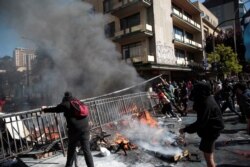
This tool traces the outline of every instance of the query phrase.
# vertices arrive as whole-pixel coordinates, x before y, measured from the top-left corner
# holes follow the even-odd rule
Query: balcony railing
[[[135,32],[145,32],[152,33],[152,26],[148,24],[142,24],[128,28],[125,29],[117,32],[115,32],[115,38],[120,37],[124,35],[125,35]]]
[[[193,20],[189,18],[189,17],[177,10],[178,9],[173,8],[173,14],[181,19],[186,22],[199,29],[201,29],[201,28],[200,24],[199,24]]]
[[[192,68],[197,69],[204,69],[204,67],[203,63],[199,62],[189,61],[187,61],[187,65]]]
[[[122,0],[121,2],[113,3],[111,9],[111,10],[115,10],[120,8],[128,6],[130,4],[138,2],[141,2],[149,6],[152,4],[151,0]]]
[[[202,48],[202,45],[201,44],[189,39],[182,36],[178,34],[174,34],[174,39],[185,44],[187,44],[198,48]]]
[[[131,57],[131,61],[134,63],[141,63],[139,62],[145,63],[154,62],[155,60],[154,56],[150,55],[143,55],[139,56],[135,56]]]
[[[202,63],[193,61],[194,60],[187,60],[184,58],[179,58],[176,60],[176,64],[180,66],[188,67],[198,69],[204,69],[204,67]]]

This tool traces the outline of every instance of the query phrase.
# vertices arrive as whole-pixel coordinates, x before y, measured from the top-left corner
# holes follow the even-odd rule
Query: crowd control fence
[[[28,154],[33,151],[42,152],[49,152],[53,147],[56,143],[60,143],[58,147],[62,146],[61,147],[61,151],[65,152],[64,144],[64,140],[67,139],[67,127],[65,118],[63,113],[47,113],[45,114],[41,112],[41,109],[36,109],[32,110],[24,111],[13,113],[0,115],[0,125],[1,129],[0,136],[0,164],[6,160],[12,158]],[[98,128],[102,129],[102,127],[106,124],[121,120],[130,115],[136,110],[140,112],[143,109],[154,112],[153,106],[157,105],[157,100],[152,98],[150,94],[146,92],[137,93],[120,96],[99,99],[87,100],[82,100],[89,108],[90,113],[89,117],[91,128],[91,130]]]

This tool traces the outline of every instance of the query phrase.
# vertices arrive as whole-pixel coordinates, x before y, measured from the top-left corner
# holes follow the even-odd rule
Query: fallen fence
[[[56,150],[61,149],[65,154],[64,144],[64,140],[67,139],[66,126],[66,121],[62,113],[57,114],[55,113],[50,113],[42,114],[40,109],[35,109],[33,110],[25,111],[14,113],[8,114],[4,114],[0,115],[0,125],[1,129],[0,136],[0,163],[8,159],[33,152],[36,152],[36,155],[41,155],[38,153],[51,153]],[[89,106],[90,114],[89,116],[90,120],[91,129],[101,128],[106,124],[121,120],[132,114],[136,111],[142,111],[144,108],[150,111],[154,111],[153,106],[156,106],[157,101],[151,99],[151,95],[145,92],[141,92],[132,94],[121,96],[106,98],[94,100],[83,101]]]

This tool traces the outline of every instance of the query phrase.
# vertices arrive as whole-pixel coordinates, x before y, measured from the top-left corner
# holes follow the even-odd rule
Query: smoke
[[[54,98],[55,102],[62,97],[64,91],[68,90],[80,98],[95,96],[99,95],[130,86],[142,81],[133,67],[121,61],[121,55],[117,52],[114,44],[109,40],[105,38],[104,31],[104,26],[106,18],[101,14],[94,13],[92,6],[79,0],[0,0],[0,14],[2,18],[1,24],[5,24],[15,29],[24,39],[36,44],[37,47],[41,49],[52,62],[52,67],[46,69],[47,64],[39,64],[43,67],[40,81],[36,87],[47,93]]]
[[[179,154],[183,151],[178,147],[174,146],[171,145],[176,141],[177,135],[171,132],[167,129],[159,128],[155,128],[144,125],[137,121],[133,121],[131,124],[132,127],[122,131],[121,133],[127,137],[134,143],[143,148],[147,150],[156,152],[160,153],[164,155],[172,155]]]

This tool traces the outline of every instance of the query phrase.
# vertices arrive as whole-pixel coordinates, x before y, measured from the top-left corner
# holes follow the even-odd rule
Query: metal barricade
[[[51,113],[41,114],[41,109],[35,109],[33,110],[25,111],[16,113],[6,114],[0,115],[1,124],[0,141],[0,163],[9,158],[15,157],[21,154],[25,154],[35,149],[41,148],[39,149],[44,152],[48,151],[52,148],[54,144],[58,143],[62,146],[62,150],[64,153],[63,140],[67,139],[66,124],[65,118],[62,113],[57,114],[55,113]],[[132,94],[121,96],[85,101],[85,104],[89,106],[90,114],[89,114],[91,129],[100,128],[106,124],[124,119],[135,112],[139,112],[145,109],[153,111],[151,98],[149,94],[145,92],[141,92]]]

